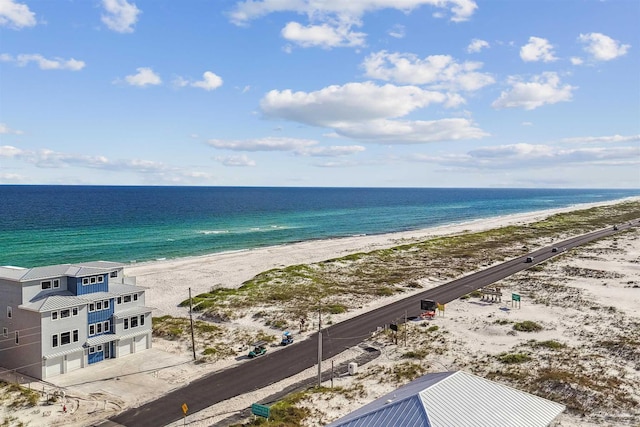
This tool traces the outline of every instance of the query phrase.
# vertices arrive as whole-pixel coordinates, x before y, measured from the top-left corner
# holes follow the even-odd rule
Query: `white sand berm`
[[[188,296],[188,287],[194,295],[209,291],[213,286],[237,287],[257,274],[272,268],[298,264],[307,264],[359,252],[364,252],[464,231],[479,231],[515,224],[524,224],[540,220],[552,214],[614,203],[609,202],[531,213],[505,216],[421,230],[370,236],[362,236],[306,242],[267,248],[137,264],[126,267],[125,274],[137,277],[137,284],[146,287],[147,305],[155,308],[153,315],[189,316],[187,310],[177,305]],[[251,363],[231,358],[213,363],[195,364],[191,362],[191,353],[173,342],[154,339],[154,349],[126,357],[108,366],[104,364],[54,378],[51,383],[31,382],[30,387],[49,392],[64,391],[66,397],[54,405],[18,410],[4,405],[0,407],[0,421],[11,420],[8,425],[51,426],[87,426],[112,416],[126,408],[134,407],[184,385],[206,373],[238,363]],[[569,309],[523,301],[521,309],[513,309],[508,302],[485,304],[456,300],[447,305],[446,316],[437,318],[434,323],[447,333],[447,341],[452,343],[442,355],[431,363],[430,372],[467,368],[476,355],[494,355],[508,350],[528,340],[555,340],[572,345],[579,345],[580,314],[584,307]],[[615,307],[627,316],[639,321],[640,289],[625,284],[640,283],[640,239],[627,233],[617,238],[616,246],[623,249],[622,253],[604,260],[575,259],[566,253],[565,262],[578,267],[618,272],[625,279],[609,280],[604,287],[601,279],[580,277],[568,285],[578,287],[592,303]],[[364,395],[348,399],[340,395],[309,402],[318,412],[314,425],[323,425],[396,388],[396,384],[381,381],[374,375],[358,377],[343,376],[335,380],[337,386],[348,388],[360,382],[367,391]],[[289,379],[257,391],[221,403],[187,417],[186,423],[191,426],[209,426],[292,384],[315,375],[318,369],[312,368]],[[384,345],[379,358],[360,368],[361,372],[381,372],[383,368],[403,361],[400,356],[408,349],[388,343]],[[533,334],[506,334],[507,329],[496,326],[495,319],[507,319],[511,322],[530,320],[544,324],[545,330]],[[332,320],[336,322],[407,296],[406,294],[378,300],[356,312],[333,316]],[[558,426],[591,426],[589,419],[562,414]],[[361,352],[354,348],[334,358],[335,364],[352,359]],[[425,278],[422,290],[442,284],[431,278]],[[640,383],[639,372],[626,372],[632,382]],[[264,327],[257,323],[243,326],[258,328]],[[184,419],[171,425],[183,426]],[[68,412],[62,413],[63,401]],[[640,399],[636,389],[634,398]]]

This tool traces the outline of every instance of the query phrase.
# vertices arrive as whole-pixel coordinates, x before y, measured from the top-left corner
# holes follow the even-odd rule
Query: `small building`
[[[565,406],[531,394],[483,378],[463,371],[428,374],[364,406],[328,425],[327,427],[371,427],[375,426],[396,427],[514,427],[547,427],[565,410]]]
[[[151,348],[152,342],[152,308],[145,306],[145,288],[136,285],[135,277],[124,277],[125,264],[101,261],[79,264],[67,264],[30,268],[6,266],[0,268],[0,367],[43,380],[113,358],[117,358]]]

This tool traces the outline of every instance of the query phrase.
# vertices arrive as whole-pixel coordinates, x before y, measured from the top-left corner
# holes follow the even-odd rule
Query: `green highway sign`
[[[519,298],[521,298],[519,294],[512,293],[512,301],[518,301],[518,303],[521,299]]]
[[[251,405],[251,410],[254,415],[263,417],[268,419],[270,415],[270,410],[269,406],[268,406],[255,403]]]

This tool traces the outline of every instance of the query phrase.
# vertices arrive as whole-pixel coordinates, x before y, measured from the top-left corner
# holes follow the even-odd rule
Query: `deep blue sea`
[[[577,204],[613,200],[640,195],[640,190],[530,189],[400,188],[275,188],[253,187],[164,187],[110,186],[0,186],[0,264],[26,267],[97,260],[136,262],[256,248],[309,240],[376,234],[423,228],[490,217],[564,207]]]

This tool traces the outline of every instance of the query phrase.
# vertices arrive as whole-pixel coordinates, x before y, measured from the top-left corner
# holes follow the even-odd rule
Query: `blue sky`
[[[640,2],[633,0],[492,1],[468,0],[136,0],[0,0],[0,184],[425,187],[503,187],[640,188]]]

